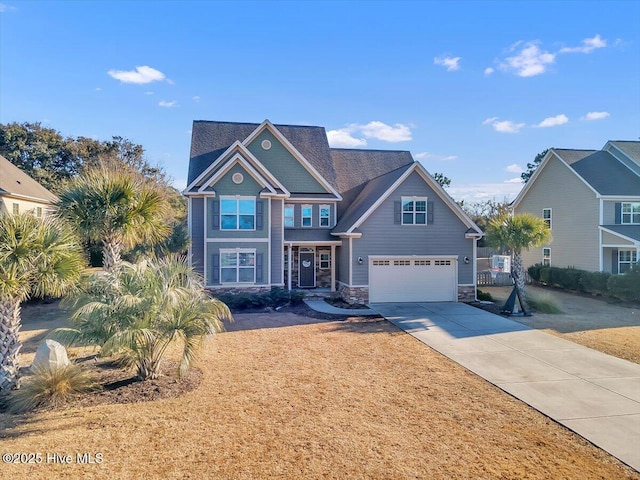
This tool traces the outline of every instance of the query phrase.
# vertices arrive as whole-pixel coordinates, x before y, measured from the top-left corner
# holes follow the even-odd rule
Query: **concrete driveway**
[[[577,433],[640,472],[640,365],[616,358],[536,330],[506,318],[460,303],[384,303],[369,306],[391,322],[427,345]]]

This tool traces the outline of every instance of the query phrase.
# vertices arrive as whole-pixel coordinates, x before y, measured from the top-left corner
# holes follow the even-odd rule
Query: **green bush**
[[[551,285],[552,285],[551,268],[551,267],[546,266],[542,266],[539,270],[539,282],[544,284]]]
[[[530,278],[535,282],[538,283],[541,281],[540,277],[541,273],[541,269],[545,268],[549,268],[539,263],[529,267],[527,270]]]
[[[294,305],[299,304],[303,301],[304,293],[297,291],[289,291],[282,288],[272,288],[269,292],[259,293],[227,293],[216,295],[218,299],[226,304],[230,309],[237,311],[266,308],[275,308],[284,306],[288,304]]]
[[[612,275],[606,272],[590,272],[584,271],[580,278],[580,283],[582,287],[582,290],[588,293],[593,294],[605,295],[609,293],[607,287],[608,279]]]
[[[626,273],[619,275],[612,275],[608,278],[607,287],[610,294],[623,300],[632,301],[640,301],[640,266],[636,266]]]
[[[583,271],[571,267],[567,268],[556,268],[554,275],[555,284],[564,288],[572,290],[582,290],[582,286],[580,281]]]
[[[490,293],[481,291],[482,290],[478,290],[477,293],[477,299],[480,301],[494,301],[494,299]]]

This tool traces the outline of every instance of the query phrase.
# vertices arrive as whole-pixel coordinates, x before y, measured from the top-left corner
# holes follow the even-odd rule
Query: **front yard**
[[[254,322],[266,328],[232,331],[215,336],[198,363],[203,375],[200,387],[176,398],[130,404],[109,404],[42,412],[29,416],[0,415],[0,451],[14,452],[73,455],[73,464],[2,465],[2,474],[8,478],[216,478],[220,479],[397,478],[640,478],[638,474],[606,453],[380,319],[353,318],[343,321],[298,318],[295,313],[237,314],[237,326]],[[23,338],[35,337],[64,320],[54,309],[41,307],[35,320],[26,306]],[[102,453],[101,464],[77,464],[76,453]],[[23,364],[29,362],[32,350],[27,343]]]

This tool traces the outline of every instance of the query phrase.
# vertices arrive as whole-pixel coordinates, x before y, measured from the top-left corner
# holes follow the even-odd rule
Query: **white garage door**
[[[370,303],[381,302],[422,302],[445,301],[457,301],[457,257],[376,257],[369,258],[369,299]]]

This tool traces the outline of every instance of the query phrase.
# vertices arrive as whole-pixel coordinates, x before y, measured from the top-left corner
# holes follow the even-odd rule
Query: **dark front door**
[[[315,287],[315,252],[300,252],[299,257],[299,287]]]

